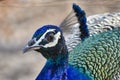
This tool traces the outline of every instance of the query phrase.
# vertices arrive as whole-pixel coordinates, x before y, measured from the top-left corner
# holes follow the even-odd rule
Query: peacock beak
[[[31,49],[28,45],[23,48],[23,53],[25,53],[31,50]]]
[[[32,50],[40,49],[42,47],[40,45],[34,44],[37,42],[33,39],[29,41],[27,45],[23,48],[23,53],[25,53]]]

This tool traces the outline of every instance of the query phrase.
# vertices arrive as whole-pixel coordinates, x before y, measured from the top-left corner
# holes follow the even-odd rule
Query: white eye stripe
[[[51,42],[43,46],[43,47],[47,48],[50,47],[54,47],[58,42],[60,38],[61,34],[60,32],[57,32],[57,34],[55,34],[55,40],[54,38],[53,42]]]
[[[54,29],[50,29],[48,30],[42,35],[40,39],[39,38],[33,46],[39,46],[39,44],[45,37],[45,36],[48,32],[52,32],[56,30]]]

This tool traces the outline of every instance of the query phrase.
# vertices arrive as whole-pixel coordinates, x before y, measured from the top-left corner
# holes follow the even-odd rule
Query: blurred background
[[[45,24],[54,24],[59,25],[62,21],[67,15],[71,11],[72,7],[72,3],[76,3],[80,5],[82,9],[86,10],[87,16],[95,15],[96,14],[100,14],[108,12],[116,12],[120,11],[120,0],[0,0],[0,80],[34,80],[39,73],[43,66],[44,66],[45,60],[39,53],[32,51],[28,53],[24,54],[22,53],[22,49],[25,45],[31,39],[32,35],[36,29]]]

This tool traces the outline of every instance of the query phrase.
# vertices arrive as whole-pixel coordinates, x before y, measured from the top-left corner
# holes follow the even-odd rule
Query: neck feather
[[[61,52],[60,54],[59,52],[59,55],[53,58],[52,57],[48,58],[46,63],[40,74],[38,76],[36,80],[57,80],[59,78],[61,80],[66,80],[67,71],[68,65],[68,54],[67,49],[63,49]]]

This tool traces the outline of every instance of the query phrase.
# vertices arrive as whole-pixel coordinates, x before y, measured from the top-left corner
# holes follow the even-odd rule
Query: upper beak
[[[33,39],[29,41],[27,45],[23,48],[23,53],[25,53],[31,50],[39,49],[43,46],[41,45],[34,44],[36,43],[34,39]]]
[[[29,52],[28,51],[32,48],[30,47],[29,47],[28,45],[23,48],[23,53]]]
[[[25,53],[29,51],[30,50],[35,47],[34,44],[35,44],[35,40],[33,39],[29,41],[27,45],[23,48],[23,53]]]

